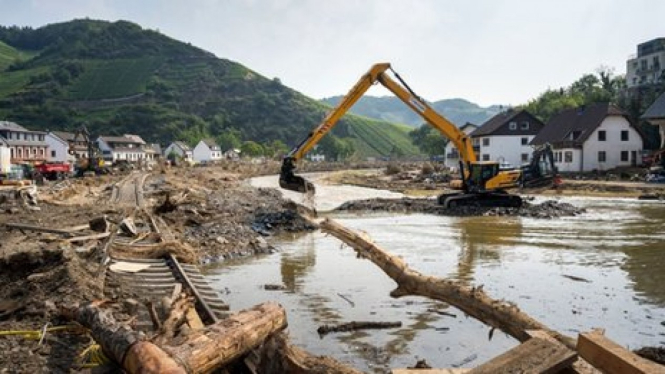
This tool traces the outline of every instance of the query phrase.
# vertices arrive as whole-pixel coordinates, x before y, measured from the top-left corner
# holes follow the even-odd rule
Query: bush
[[[402,170],[400,166],[396,164],[392,163],[391,163],[387,165],[386,170],[386,175],[393,175],[401,173]]]

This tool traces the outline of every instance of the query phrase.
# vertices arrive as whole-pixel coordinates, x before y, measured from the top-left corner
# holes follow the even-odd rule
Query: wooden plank
[[[390,374],[464,374],[468,373],[470,369],[464,368],[440,369],[431,369],[401,368],[396,369],[392,369]]]
[[[101,233],[84,236],[80,236],[67,239],[68,242],[76,242],[92,240],[96,240],[103,239],[111,235],[110,234],[109,232],[105,232],[107,233]]]
[[[555,343],[545,339],[537,338],[533,338],[520,345],[469,371],[468,374],[516,373],[557,373],[562,369],[570,366],[577,357],[576,353],[559,343]]]
[[[581,357],[578,357],[572,364],[570,367],[561,370],[559,374],[602,374],[602,372],[595,368]],[[528,335],[533,338],[539,338],[553,342],[561,343],[549,333],[543,330],[526,330]]]
[[[665,366],[660,365],[645,359],[635,354],[604,336],[600,332],[594,331],[580,334],[578,338],[577,349],[580,356],[597,368],[608,374],[638,374],[647,373],[652,374],[661,373],[665,373]]]

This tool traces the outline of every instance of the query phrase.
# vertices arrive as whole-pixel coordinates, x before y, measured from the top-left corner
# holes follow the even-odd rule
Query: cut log
[[[162,350],[152,343],[140,340],[138,333],[121,324],[117,323],[109,310],[100,308],[105,304],[105,301],[95,301],[82,307],[62,310],[62,315],[76,321],[91,330],[91,334],[94,340],[99,343],[106,355],[129,373],[156,374],[160,373],[179,374],[184,374],[188,372]]]
[[[224,366],[246,354],[252,349],[257,347],[274,334],[284,329],[287,325],[285,310],[279,304],[272,302],[267,302],[246,310],[241,311],[202,330],[194,331],[185,337],[176,337],[169,345],[161,347],[180,362],[184,362],[190,371],[196,373],[207,373]]]
[[[598,330],[593,332],[583,333],[579,335],[577,347],[580,356],[604,373],[611,374],[620,374],[665,373],[665,366],[652,362],[641,357],[622,347],[604,336]]]
[[[492,327],[497,328],[512,336],[521,342],[527,341],[530,337],[526,330],[543,330],[570,349],[575,349],[575,340],[550,329],[540,322],[523,312],[514,304],[490,298],[480,287],[471,287],[456,281],[427,276],[409,268],[401,258],[389,254],[370,241],[330,219],[326,219],[320,225],[322,230],[336,237],[354,249],[360,257],[368,258],[380,268],[397,283],[397,287],[390,295],[396,298],[409,295],[422,296],[449,303],[467,314]]]
[[[83,307],[63,310],[63,315],[78,322],[91,330],[91,335],[101,346],[106,355],[129,373],[155,374],[160,373],[174,374],[179,373],[207,373],[223,367],[249,352],[274,334],[285,328],[287,324],[285,310],[277,303],[265,303],[235,314],[226,319],[201,330],[195,331],[186,336],[178,336],[166,345],[160,347],[150,342],[140,340],[138,333],[115,321],[109,309],[102,309],[103,302],[94,302]]]

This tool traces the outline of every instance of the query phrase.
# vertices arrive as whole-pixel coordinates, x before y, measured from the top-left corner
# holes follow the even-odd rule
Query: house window
[[[528,139],[529,141],[528,137],[522,137],[521,140],[521,145],[528,145]]]
[[[57,151],[53,150],[51,152],[51,157],[54,158],[56,157],[56,152]]]
[[[598,154],[598,162],[606,162],[606,152],[604,151],[599,151]]]
[[[573,155],[572,151],[565,151],[564,155],[564,159],[566,163],[572,163],[573,161]]]
[[[524,130],[528,130],[529,128],[529,122],[527,121],[521,123],[521,129]]]
[[[629,158],[629,152],[627,151],[621,151],[621,161],[624,162],[628,162]]]
[[[485,161],[489,161],[489,154],[483,154],[482,156],[482,160]]]
[[[490,139],[488,138],[483,138],[482,140],[483,146],[489,146],[490,144]]]
[[[598,141],[606,141],[606,131],[602,130],[599,130],[598,133]]]
[[[529,160],[529,154],[527,153],[522,153],[521,156],[521,161],[524,162],[528,162]]]
[[[517,122],[513,122],[515,121],[509,123],[509,129],[512,130],[516,130],[517,128]]]
[[[628,130],[622,130],[621,133],[621,141],[628,141],[629,139],[629,134]]]

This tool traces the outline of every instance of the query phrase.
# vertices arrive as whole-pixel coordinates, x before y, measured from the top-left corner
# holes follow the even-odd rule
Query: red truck
[[[43,163],[35,166],[35,170],[39,172],[43,176],[47,179],[52,180],[57,180],[62,179],[68,177],[72,174],[72,169],[70,164],[64,163]]]

